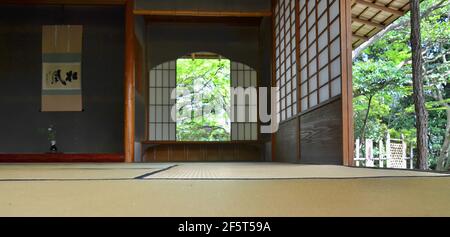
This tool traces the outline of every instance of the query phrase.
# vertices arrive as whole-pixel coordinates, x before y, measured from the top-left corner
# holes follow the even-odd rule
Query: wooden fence
[[[365,144],[361,144],[360,139],[356,139],[355,144],[355,152],[354,165],[358,167],[377,167],[382,168],[413,169],[414,165],[414,160],[413,149],[411,145],[409,148],[409,156],[407,156],[407,146],[403,134],[400,139],[392,139],[388,133],[385,140],[385,146],[382,139],[379,140],[375,147],[372,139],[366,139]]]

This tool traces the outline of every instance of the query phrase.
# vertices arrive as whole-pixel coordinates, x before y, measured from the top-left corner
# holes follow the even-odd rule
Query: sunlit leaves
[[[223,141],[230,140],[230,120],[228,110],[230,106],[230,60],[220,59],[179,59],[177,62],[177,92],[183,91],[187,93],[179,93],[177,99],[177,139],[181,141]]]
[[[412,95],[411,63],[410,30],[409,24],[404,24],[401,28],[389,32],[381,39],[369,47],[354,61],[353,68],[354,103],[354,117],[355,137],[360,137],[368,106],[369,97],[372,97],[371,106],[366,127],[366,138],[379,139],[389,132],[392,137],[399,137],[402,133],[410,143],[414,143],[416,135],[414,105]],[[444,7],[434,11],[421,21],[421,27],[424,69],[426,105],[429,115],[429,134],[430,164],[434,165],[444,139],[446,124],[447,108],[444,104],[450,104],[450,6],[449,2]],[[430,6],[436,5],[436,1],[430,0],[421,1],[422,14],[428,10]],[[397,21],[410,21],[408,13]]]

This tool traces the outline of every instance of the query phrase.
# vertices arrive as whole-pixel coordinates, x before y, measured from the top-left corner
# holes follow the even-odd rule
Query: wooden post
[[[410,169],[414,169],[414,162],[413,157],[414,159],[413,149],[413,145],[411,142],[410,147]]]
[[[340,0],[340,5],[341,51],[342,62],[341,65],[342,78],[341,76],[342,87],[342,127],[343,151],[342,155],[343,161],[343,165],[348,166],[353,166],[353,151],[354,147],[353,142],[353,104],[352,97],[353,99],[352,76],[352,32],[351,28],[352,18],[351,9],[352,1],[344,0]]]
[[[407,151],[406,152],[407,148],[404,136],[405,135],[401,134],[402,150],[402,154],[403,166],[402,168],[406,169],[407,167],[407,159],[406,155]]]
[[[379,148],[379,168],[384,168],[384,159],[383,144],[383,140],[381,139],[380,138],[378,146]]]
[[[365,166],[368,167],[374,167],[373,152],[373,140],[371,139],[366,139],[365,146],[365,153],[366,161]]]
[[[389,132],[387,132],[386,139],[386,152],[385,150],[386,156],[386,164],[387,168],[390,168],[391,167],[390,162],[391,157],[390,142],[390,136]]]
[[[133,11],[134,7],[133,0],[127,0],[125,10],[125,70],[124,89],[124,146],[125,162],[129,163],[134,161],[134,151],[135,129],[135,77],[135,48],[134,22],[134,18]]]
[[[360,139],[358,139],[360,138],[356,139],[355,144],[356,148],[355,146],[355,151],[356,155],[355,158],[356,162],[356,166],[359,167],[360,163],[359,159],[360,157]]]

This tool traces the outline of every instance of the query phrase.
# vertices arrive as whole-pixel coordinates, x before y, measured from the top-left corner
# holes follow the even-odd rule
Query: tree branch
[[[410,25],[410,21],[406,18],[402,18],[395,22],[396,23],[391,24],[362,44],[352,52],[352,58],[353,62],[357,57],[359,57],[364,50],[382,38],[388,33],[394,30],[400,29],[404,27],[406,27]],[[427,9],[421,14],[421,18],[422,20],[428,18],[434,11],[442,8],[447,6],[448,5],[450,1],[448,0],[441,0]]]

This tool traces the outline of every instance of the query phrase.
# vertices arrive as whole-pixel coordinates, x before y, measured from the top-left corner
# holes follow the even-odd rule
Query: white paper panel
[[[233,120],[231,124],[231,140],[254,140],[252,133],[253,133],[251,123],[257,121],[257,89],[249,89],[249,87],[257,87],[257,74],[255,70],[248,66],[244,64],[236,62],[231,62],[231,80],[233,87],[242,87],[249,90],[249,95],[245,97],[244,105],[238,105],[238,100],[232,100],[232,102],[235,106],[232,114]]]
[[[321,51],[323,52],[319,54],[319,68],[323,68],[322,67],[328,64],[328,50],[323,50],[325,51]]]
[[[319,19],[318,24],[318,29],[319,35],[328,25],[328,21],[327,14],[322,15]]]
[[[156,135],[155,124],[151,123],[149,125],[149,135],[150,135],[149,139],[152,140],[156,140]]]
[[[310,78],[309,83],[309,91],[310,93],[317,89],[317,78],[318,77],[314,76]]]
[[[330,48],[330,58],[333,59],[339,55],[340,55],[341,50],[340,49],[340,41],[339,37],[331,43]]]
[[[301,105],[302,111],[304,111],[308,109],[308,97],[304,98],[302,100],[302,107]]]
[[[176,61],[171,61],[159,65],[152,69],[149,74],[149,128],[149,140],[175,140],[176,124],[172,119],[170,114],[172,105],[175,105],[175,100],[171,100],[171,91],[176,88]]]
[[[333,97],[341,94],[341,79],[339,78],[336,79],[331,82],[331,96]]]
[[[279,0],[276,5],[281,10],[275,14],[275,38],[280,40],[280,44],[276,46],[275,53],[276,51],[276,82],[279,92],[280,98],[278,106],[279,108],[281,121],[292,117],[292,108],[290,113],[286,113],[290,105],[292,105],[292,98],[287,99],[286,96],[291,96],[296,89],[297,85],[297,69],[296,50],[297,44],[295,36],[295,31],[296,27],[295,23],[295,6],[296,0]],[[299,18],[300,22],[305,22],[308,17],[306,10],[302,10]],[[299,44],[305,47],[300,47],[303,52],[307,50],[307,44],[306,37],[304,37]],[[307,30],[306,24],[302,24],[299,30],[306,34]],[[306,53],[303,59],[306,65]],[[306,0],[302,3],[305,4]]]
[[[330,71],[331,69],[331,79],[333,79],[341,74],[341,67],[340,58],[338,58],[334,60],[331,64]]]
[[[337,19],[335,22],[333,22],[329,29],[330,31],[330,38],[331,40],[335,38],[339,35],[340,27],[340,23]]]
[[[319,101],[320,103],[325,101],[329,99],[329,86],[328,84],[323,87],[319,89]]]
[[[327,4],[328,0],[320,0],[318,3],[317,7],[318,11],[318,14],[319,16],[323,14],[325,11],[327,7],[328,3]]]
[[[336,78],[340,78],[341,72],[341,62],[340,57],[341,53],[340,40],[339,0],[318,0],[316,5],[316,1],[302,1],[298,0],[300,7],[300,13],[299,17],[301,26],[300,31],[300,64],[302,67],[300,74],[302,84],[300,90],[302,99],[301,102],[301,110],[303,111],[314,106],[327,101],[334,95],[339,95],[341,90],[340,87],[340,79],[332,82],[331,79]],[[302,25],[307,20],[307,29]],[[308,5],[303,9],[301,4]],[[330,63],[330,59],[337,59]],[[309,42],[305,42],[307,37]],[[305,55],[301,53],[307,51]],[[318,19],[316,23],[316,16]]]
[[[330,21],[334,20],[339,14],[339,0],[334,0],[334,1],[330,7],[329,11],[330,17]]]
[[[325,31],[319,38],[318,47],[319,51],[320,51],[327,46],[328,46],[328,35],[327,31],[329,30],[325,30]]]

